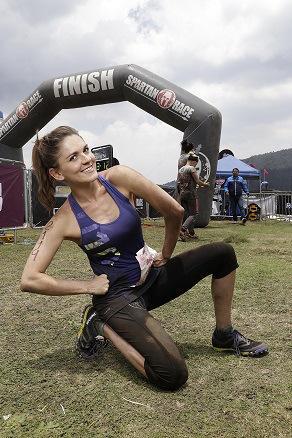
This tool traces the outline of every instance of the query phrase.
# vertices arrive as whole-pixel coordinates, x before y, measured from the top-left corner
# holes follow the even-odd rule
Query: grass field
[[[0,341],[1,360],[0,371],[0,437],[125,437],[129,438],[236,437],[290,437],[292,404],[289,383],[291,376],[291,351],[289,345],[292,278],[292,225],[287,223],[248,223],[245,227],[225,222],[211,222],[207,228],[199,230],[200,242],[177,243],[176,253],[194,246],[220,240],[232,243],[236,250],[240,267],[238,272],[233,312],[234,326],[252,338],[267,341],[271,354],[260,359],[239,358],[235,356],[216,353],[209,345],[214,323],[209,277],[176,301],[153,312],[176,341],[187,362],[190,379],[185,387],[174,393],[164,392],[150,387],[113,347],[109,346],[101,358],[87,363],[76,357],[73,346],[83,306],[90,301],[89,296],[65,297],[48,297],[19,292],[19,282],[24,263],[40,231],[36,230],[19,230],[17,244],[0,245],[1,336]],[[84,256],[77,246],[65,241],[48,271],[53,275],[66,278],[89,278],[90,270]],[[143,225],[146,242],[157,250],[162,246],[163,227]]]

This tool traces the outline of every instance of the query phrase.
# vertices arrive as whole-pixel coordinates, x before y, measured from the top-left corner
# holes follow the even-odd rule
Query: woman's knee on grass
[[[173,391],[178,390],[181,386],[185,384],[188,378],[188,370],[185,362],[183,358],[174,358],[169,356],[161,363],[157,363],[150,365],[146,359],[145,364],[145,368],[146,374],[150,382],[151,383],[159,388],[164,390]]]

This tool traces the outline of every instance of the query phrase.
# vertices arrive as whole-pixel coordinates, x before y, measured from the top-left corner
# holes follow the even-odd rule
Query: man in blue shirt
[[[235,167],[232,171],[232,176],[228,177],[224,184],[224,192],[229,194],[229,198],[234,222],[237,222],[237,208],[239,209],[242,223],[244,225],[247,221],[244,210],[243,205],[242,195],[243,191],[249,196],[248,188],[246,182],[239,174],[239,169]]]

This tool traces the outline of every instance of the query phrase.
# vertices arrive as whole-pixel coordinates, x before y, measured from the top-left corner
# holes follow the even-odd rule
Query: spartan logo
[[[27,117],[29,113],[29,108],[26,102],[22,102],[18,107],[16,110],[16,114],[18,118],[23,119]]]
[[[159,92],[156,99],[158,104],[161,108],[166,109],[170,108],[172,106],[176,99],[176,95],[173,91],[168,89],[166,89],[159,91]]]
[[[209,177],[210,177],[211,167],[210,162],[207,156],[201,152],[200,151],[202,147],[201,143],[195,150],[195,152],[198,156],[199,158],[198,163],[196,167],[196,170],[198,174],[204,181],[208,181]]]

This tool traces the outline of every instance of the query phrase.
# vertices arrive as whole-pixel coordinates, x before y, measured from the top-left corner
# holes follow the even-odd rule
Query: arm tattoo
[[[31,254],[33,258],[33,261],[35,261],[38,254],[41,246],[43,243],[48,230],[50,230],[53,226],[53,220],[51,220],[45,227],[39,239],[39,240],[36,245]]]

